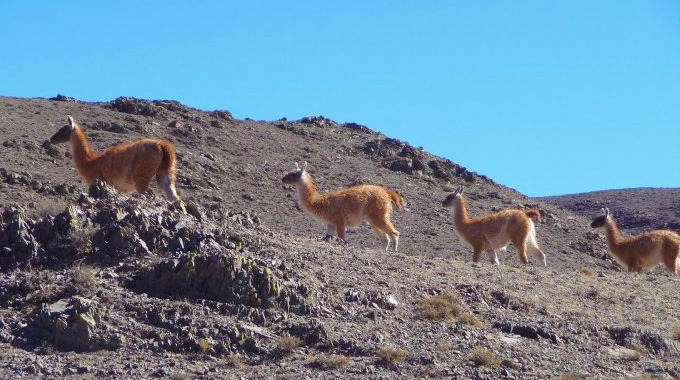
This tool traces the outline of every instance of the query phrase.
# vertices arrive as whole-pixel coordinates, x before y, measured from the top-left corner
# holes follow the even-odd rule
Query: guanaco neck
[[[312,210],[315,203],[318,200],[319,196],[318,192],[310,176],[305,172],[298,183],[298,193],[300,201],[304,208],[308,210]]]
[[[96,158],[96,154],[92,150],[88,139],[84,131],[80,126],[76,125],[76,126],[72,133],[71,140],[70,138],[72,149],[73,159],[77,168],[82,172],[87,166],[92,159]]]
[[[621,235],[617,227],[616,223],[611,217],[607,217],[605,225],[606,231],[606,236],[608,244],[610,251],[614,252],[619,243],[621,239]]]
[[[469,219],[465,201],[462,196],[457,196],[455,200],[454,207],[454,224],[457,230],[463,232],[466,230],[470,220]]]

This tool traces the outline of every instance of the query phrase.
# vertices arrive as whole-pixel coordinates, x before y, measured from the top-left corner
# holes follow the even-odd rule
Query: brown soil
[[[227,111],[203,112],[174,102],[125,99],[104,103],[2,97],[0,101],[0,207],[7,212],[0,236],[9,235],[12,223],[24,221],[37,249],[20,258],[18,248],[0,247],[0,371],[2,377],[91,378],[457,378],[461,379],[628,378],[679,378],[678,342],[680,330],[678,279],[659,268],[637,276],[624,271],[606,254],[604,238],[590,231],[589,222],[603,204],[615,212],[648,213],[653,223],[637,227],[676,226],[677,202],[665,204],[665,192],[621,192],[617,201],[589,195],[533,200],[462,167],[355,124],[339,124],[321,117],[270,122],[233,119]],[[52,146],[46,141],[65,122],[68,113],[84,126],[96,151],[116,142],[145,136],[171,139],[178,151],[178,189],[189,207],[186,215],[164,201],[156,188],[148,194],[111,195],[98,200],[80,194],[88,191],[75,170],[66,146]],[[399,253],[385,253],[367,225],[349,231],[347,244],[322,241],[325,228],[301,210],[292,187],[281,184],[283,175],[294,168],[294,162],[308,161],[308,168],[321,192],[358,183],[377,183],[400,191],[407,209],[392,218],[401,235]],[[454,233],[451,213],[440,202],[459,184],[464,184],[471,216],[520,205],[540,208],[544,220],[537,224],[538,241],[547,255],[548,267],[542,267],[535,256],[524,267],[511,247],[497,268],[486,259],[473,266],[471,248]],[[60,344],[50,326],[79,326],[64,317],[67,303],[72,309],[90,301],[94,305],[82,319],[96,327],[94,337],[82,345]],[[47,245],[38,233],[40,225],[63,230],[70,238],[44,231],[56,245]],[[443,318],[431,318],[431,306],[444,308]]]

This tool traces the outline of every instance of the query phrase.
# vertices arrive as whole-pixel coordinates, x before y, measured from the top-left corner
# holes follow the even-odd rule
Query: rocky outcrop
[[[63,299],[51,304],[42,306],[35,314],[25,332],[29,341],[37,339],[49,342],[59,350],[81,352],[105,349],[117,349],[122,344],[122,337],[111,332],[105,321],[107,317],[107,310],[94,301],[83,297],[76,296],[68,299]]]
[[[408,174],[428,175],[438,179],[452,182],[461,179],[467,182],[474,182],[479,179],[489,182],[488,178],[469,171],[467,169],[448,160],[435,157],[423,151],[423,148],[415,148],[408,144],[392,138],[385,138],[380,140],[373,140],[366,143],[363,149],[365,154],[381,159],[382,165],[391,170]]]

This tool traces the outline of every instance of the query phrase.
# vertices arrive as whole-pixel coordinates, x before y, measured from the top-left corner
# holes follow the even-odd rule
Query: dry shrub
[[[72,273],[71,283],[70,285],[72,290],[74,294],[81,295],[88,295],[92,293],[96,288],[96,269],[88,265],[81,265],[74,266]]]
[[[585,380],[588,378],[587,377],[583,375],[577,374],[570,372],[563,374],[558,378],[561,380]]]
[[[83,226],[83,227],[74,229],[70,233],[70,241],[74,248],[76,248],[79,254],[85,254],[89,253],[92,249],[92,239],[97,229],[92,226]]]
[[[491,368],[498,366],[500,362],[492,351],[487,350],[481,347],[475,347],[469,355],[468,353],[468,359],[474,362],[478,366],[483,366]]]
[[[301,339],[296,336],[292,336],[288,334],[283,334],[280,338],[277,346],[278,350],[282,355],[286,356],[292,354],[302,343]]]
[[[447,352],[453,350],[454,347],[453,344],[446,340],[441,340],[435,344],[434,347],[435,350],[441,352]]]
[[[427,297],[420,302],[420,311],[423,317],[430,319],[453,319],[463,311],[462,308],[460,298],[455,292],[447,292],[442,294],[433,296]]]
[[[591,268],[585,267],[581,267],[579,270],[580,273],[587,276],[592,276],[596,273]]]
[[[227,366],[234,368],[242,368],[245,364],[241,357],[235,354],[231,354],[226,357],[225,361]]]
[[[424,298],[419,304],[421,315],[427,319],[442,319],[455,321],[456,320],[479,328],[482,325],[478,318],[472,314],[465,311],[463,308],[460,298],[457,293],[449,291],[441,294]]]
[[[200,339],[198,342],[199,350],[200,348],[201,353],[206,354],[212,349],[213,345],[213,343],[206,339]]]
[[[348,361],[347,357],[343,355],[332,354],[332,355],[321,354],[313,358],[310,364],[314,366],[325,370],[329,370],[338,369],[343,367],[347,365]]]
[[[467,312],[463,312],[458,316],[458,320],[463,323],[470,325],[477,328],[482,327],[482,323],[481,322],[474,314]]]
[[[378,356],[379,362],[384,365],[390,365],[392,366],[400,362],[406,358],[407,354],[405,350],[395,347],[384,347],[376,351],[376,355]]]
[[[671,330],[670,334],[669,334],[671,339],[678,341],[680,341],[680,326],[677,326]]]
[[[37,201],[34,207],[33,206],[33,211],[29,211],[27,216],[32,219],[36,220],[45,218],[49,216],[55,216],[60,213],[67,209],[67,202],[59,199],[41,198],[41,200]]]

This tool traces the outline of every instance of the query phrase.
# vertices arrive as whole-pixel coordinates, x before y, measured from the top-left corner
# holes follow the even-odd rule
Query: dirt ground
[[[63,97],[54,100],[0,97],[0,209],[4,217],[0,236],[20,236],[35,243],[13,248],[0,246],[0,378],[235,378],[330,379],[334,378],[575,379],[668,379],[680,377],[679,279],[666,273],[663,266],[642,274],[627,273],[606,254],[606,241],[588,226],[603,206],[613,210],[626,234],[663,226],[677,229],[677,190],[649,189],[617,192],[615,201],[600,194],[531,199],[470,170],[354,123],[340,124],[322,117],[275,121],[235,120],[228,111],[200,111],[175,102],[121,98],[105,103],[86,103]],[[93,200],[74,167],[68,145],[52,146],[48,140],[70,114],[85,128],[95,152],[117,142],[143,137],[167,138],[176,146],[178,157],[178,189],[188,208],[187,213],[164,201],[157,187],[146,194],[116,194]],[[399,191],[407,207],[391,217],[401,235],[398,253],[386,251],[366,224],[348,231],[347,243],[322,240],[326,228],[301,210],[294,188],[281,182],[282,176],[304,161],[320,192],[360,183],[376,183]],[[472,264],[472,249],[454,232],[452,212],[441,207],[442,200],[461,183],[472,216],[512,207],[539,208],[543,221],[536,223],[538,241],[547,256],[547,268],[534,256],[523,266],[513,246],[500,257],[500,267],[492,264],[485,255],[479,264]],[[57,339],[60,326],[78,333],[79,317],[88,323],[87,340],[74,347]],[[85,305],[89,311],[74,316],[68,313]]]

